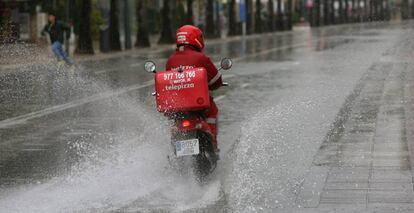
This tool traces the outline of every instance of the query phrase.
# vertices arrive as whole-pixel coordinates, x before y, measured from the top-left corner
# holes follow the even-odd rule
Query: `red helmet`
[[[177,47],[184,45],[190,45],[195,47],[201,50],[203,49],[205,45],[204,44],[203,35],[202,31],[198,28],[194,26],[190,25],[185,25],[181,27],[176,31],[176,41]]]

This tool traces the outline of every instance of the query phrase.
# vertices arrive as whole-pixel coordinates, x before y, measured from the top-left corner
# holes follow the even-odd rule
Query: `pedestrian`
[[[64,38],[65,32],[67,41],[70,37],[70,28],[67,24],[60,21],[56,19],[56,17],[54,13],[49,13],[48,18],[48,22],[43,29],[41,33],[44,37],[45,33],[48,33],[50,38],[52,51],[54,53],[58,60],[58,64],[61,65],[65,64],[65,63],[70,66],[73,65],[73,61],[72,61],[64,50],[63,51]]]

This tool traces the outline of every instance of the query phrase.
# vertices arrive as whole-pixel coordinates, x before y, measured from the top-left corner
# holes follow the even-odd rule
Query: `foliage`
[[[91,26],[91,31],[92,39],[95,40],[99,40],[100,32],[100,28],[99,28],[103,23],[103,19],[99,10],[97,7],[97,0],[92,0],[92,9],[90,18],[91,18],[90,22]],[[81,15],[79,9],[82,5],[82,0],[76,0],[74,9],[71,12],[71,19],[74,27],[74,31],[78,36],[79,32],[80,22],[82,21],[80,18]]]
[[[100,24],[101,26],[104,22],[100,12],[96,5],[97,5],[97,0],[92,0],[92,4],[91,21],[91,30],[92,38],[95,40],[99,40],[100,30]]]
[[[299,23],[300,21],[300,17],[301,19],[300,13],[296,11],[295,10],[292,14],[292,22],[295,23]]]
[[[48,13],[53,13],[57,18],[58,19],[65,20],[66,16],[65,18],[66,11],[65,13],[65,1],[63,0],[57,0],[56,3],[56,8],[54,7],[53,2],[54,1],[48,0],[37,0],[39,1],[33,1],[38,3],[36,4],[31,4],[31,9],[29,10],[35,12],[36,5],[40,5],[42,9],[43,12]]]

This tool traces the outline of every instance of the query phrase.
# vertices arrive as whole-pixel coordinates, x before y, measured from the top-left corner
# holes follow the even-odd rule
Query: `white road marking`
[[[36,146],[48,146],[51,144],[35,144],[37,143],[33,144],[29,143],[25,143],[21,145],[26,146],[33,146],[31,147]]]
[[[215,102],[218,102],[226,97],[225,95],[221,95],[215,98],[214,99]]]
[[[141,85],[133,85],[126,87],[113,91],[109,91],[97,94],[87,97],[73,101],[63,104],[53,106],[42,110],[11,118],[0,121],[0,129],[6,128],[12,126],[25,123],[30,120],[41,117],[68,109],[92,102],[104,99],[121,94],[135,90],[147,87],[154,84],[153,80],[150,80]]]
[[[245,88],[250,85],[249,83],[245,83],[241,85],[241,88]]]
[[[133,63],[135,64],[131,64],[130,67],[135,68],[133,67],[138,67],[142,65],[142,63]]]
[[[38,151],[43,151],[48,149],[22,149],[21,151],[33,152]]]
[[[96,71],[95,74],[99,74],[97,75],[102,74],[108,72],[112,72],[118,70],[116,69],[106,69],[108,70],[104,70]]]

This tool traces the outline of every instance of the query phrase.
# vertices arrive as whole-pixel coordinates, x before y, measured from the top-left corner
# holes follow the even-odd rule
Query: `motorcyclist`
[[[209,90],[215,90],[219,88],[222,84],[222,80],[221,75],[218,71],[216,67],[210,59],[203,53],[204,45],[205,47],[202,31],[198,28],[194,26],[190,25],[186,25],[179,28],[176,32],[176,43],[177,47],[176,50],[169,58],[166,65],[166,70],[176,70],[180,69],[200,67],[204,67],[207,71]],[[210,108],[205,112],[206,117],[212,133],[214,137],[213,139],[213,143],[215,151],[218,152],[219,150],[217,144],[217,128],[216,124],[218,115],[218,109],[212,97],[210,95],[210,100],[211,104]]]

